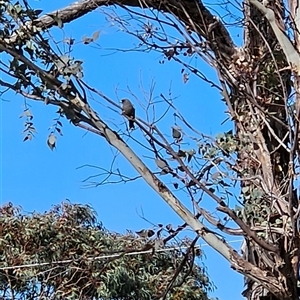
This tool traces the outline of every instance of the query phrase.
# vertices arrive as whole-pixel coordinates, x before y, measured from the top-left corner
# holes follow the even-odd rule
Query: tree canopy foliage
[[[152,244],[159,240],[155,234],[155,239],[138,236],[131,232],[123,235],[107,231],[101,224],[97,222],[95,212],[88,206],[81,205],[65,202],[60,205],[54,206],[49,212],[26,214],[18,207],[14,207],[11,203],[0,208],[1,237],[0,274],[0,298],[5,299],[131,299],[184,299],[208,299],[207,292],[213,288],[208,278],[204,267],[195,264],[195,258],[203,255],[200,249],[191,247],[192,241],[186,240],[180,243],[167,246],[163,248],[156,246],[157,251],[149,250],[153,248]]]

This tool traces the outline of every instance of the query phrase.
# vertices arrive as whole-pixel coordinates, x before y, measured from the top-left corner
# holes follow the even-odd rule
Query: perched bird
[[[126,99],[122,99],[124,100],[121,100],[122,106],[122,113],[128,117],[129,119],[129,129],[134,129],[134,121],[130,119],[134,119],[135,117],[135,109],[132,104],[130,100]]]

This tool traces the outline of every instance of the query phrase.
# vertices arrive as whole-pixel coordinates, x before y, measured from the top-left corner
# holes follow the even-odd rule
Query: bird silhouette
[[[135,109],[132,104],[130,100],[128,99],[123,99],[122,101],[121,99],[122,107],[122,113],[129,118],[129,129],[134,129],[134,123],[133,119],[135,118]]]

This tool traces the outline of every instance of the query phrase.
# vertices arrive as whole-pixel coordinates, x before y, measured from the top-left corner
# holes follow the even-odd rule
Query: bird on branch
[[[129,130],[134,129],[134,120],[133,120],[135,117],[135,109],[132,104],[130,100],[128,99],[123,99],[122,101],[121,99],[122,107],[122,114],[126,116],[129,120]]]

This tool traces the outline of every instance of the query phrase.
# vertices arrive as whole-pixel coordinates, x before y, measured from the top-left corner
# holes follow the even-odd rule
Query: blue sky
[[[12,93],[6,93],[0,103],[1,115],[1,205],[10,201],[15,205],[21,205],[25,211],[44,211],[66,199],[70,199],[74,203],[90,203],[98,213],[98,218],[108,230],[122,233],[128,229],[133,230],[150,227],[151,224],[142,219],[141,215],[154,224],[161,223],[178,225],[183,223],[160,198],[141,180],[123,184],[109,184],[91,188],[86,186],[85,179],[100,172],[96,169],[82,166],[89,165],[110,169],[112,159],[116,152],[101,138],[70,125],[65,119],[63,123],[63,137],[59,137],[56,150],[50,151],[45,141],[54,122],[56,109],[39,103],[28,102],[34,117],[34,124],[38,132],[31,142],[23,142],[24,119],[20,118],[24,107],[24,99]],[[187,84],[182,81],[181,66],[170,60],[161,65],[162,56],[158,53],[122,52],[109,51],[108,48],[128,48],[137,43],[136,39],[111,27],[99,10],[63,27],[63,32],[55,28],[50,32],[58,41],[70,36],[78,41],[72,54],[77,59],[83,60],[84,80],[90,85],[100,90],[116,101],[129,96],[127,87],[142,100],[134,102],[138,117],[146,118],[142,107],[144,91],[149,91],[152,82],[155,82],[154,96],[159,96],[161,92],[167,96],[170,90],[176,99],[174,103],[179,110],[196,129],[211,136],[231,128],[231,123],[220,124],[226,119],[225,108],[220,99],[220,94],[198,78],[191,76]],[[206,258],[204,262],[211,278],[218,288],[211,296],[216,296],[223,300],[242,299],[240,294],[243,289],[243,278],[230,269],[229,264],[219,254],[204,245]],[[124,121],[120,115],[109,110],[106,103],[95,97],[90,102],[98,111],[100,116],[112,126],[124,128]],[[72,1],[29,1],[32,6],[43,9],[45,13],[65,6]],[[113,168],[118,168],[128,176],[135,176],[137,172],[119,155]],[[96,30],[102,30],[96,45],[83,45],[79,42],[83,36],[91,36]],[[170,128],[174,123],[171,113],[157,125],[163,132],[170,135]],[[215,72],[199,60],[195,64],[209,77],[215,81]],[[144,159],[155,171],[155,166],[149,158]],[[142,138],[137,130],[131,134],[137,139]],[[240,242],[234,242],[232,246],[239,248]],[[180,198],[188,206],[188,199]],[[137,145],[133,145],[139,151],[143,152]],[[162,106],[157,112],[164,111]],[[186,148],[193,146],[187,143]]]

